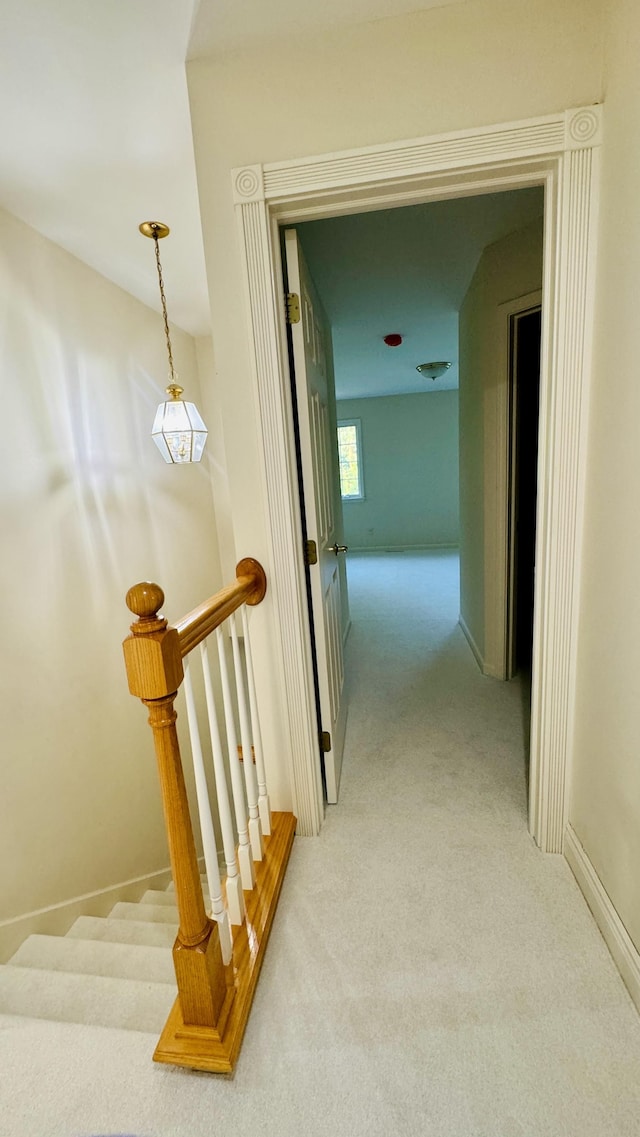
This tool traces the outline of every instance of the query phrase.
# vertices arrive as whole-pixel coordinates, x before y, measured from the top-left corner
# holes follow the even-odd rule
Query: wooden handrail
[[[224,588],[197,607],[175,624],[179,639],[182,658],[195,648],[217,627],[244,603],[251,605],[258,605],[265,596],[267,584],[264,570],[258,561],[252,558],[243,558],[236,567],[236,581]]]
[[[220,1073],[231,1073],[240,1049],[294,837],[296,820],[291,812],[270,812],[266,791],[270,833],[263,841],[259,819],[255,819],[262,856],[253,854],[242,899],[245,922],[234,927],[231,945],[224,938],[226,966],[223,959],[218,922],[206,915],[176,727],[175,699],[184,677],[183,658],[243,604],[257,605],[266,593],[266,575],[258,562],[248,557],[237,564],[235,581],[202,604],[171,628],[160,612],[165,597],[158,584],[139,583],[127,592],[127,605],[137,617],[123,646],[130,692],[141,699],[148,709],[157,759],[179,923],[173,954],[178,994],[153,1056],[156,1061]],[[225,690],[224,644],[220,638],[221,680]],[[254,750],[246,730],[243,749],[246,756]],[[237,762],[235,741],[229,744],[229,761]],[[236,631],[232,629],[234,660],[238,653]],[[251,858],[253,843],[243,842]],[[245,829],[255,823],[248,804],[250,816]],[[246,807],[240,783],[241,810]],[[251,655],[245,640],[249,672]],[[256,764],[260,761],[260,751],[256,748]],[[228,709],[233,722],[234,705]]]
[[[173,627],[159,614],[165,595],[157,584],[141,583],[132,587],[126,597],[127,606],[138,617],[123,645],[130,693],[141,699],[148,709],[157,761],[179,921],[179,929],[173,952],[182,1018],[185,1024],[222,1031],[235,995],[233,972],[223,964],[217,924],[207,916],[204,906],[193,829],[190,816],[176,726],[175,699],[184,676],[182,658],[243,603],[258,604],[266,592],[266,577],[258,561],[248,558],[238,563],[236,582],[215,595]]]

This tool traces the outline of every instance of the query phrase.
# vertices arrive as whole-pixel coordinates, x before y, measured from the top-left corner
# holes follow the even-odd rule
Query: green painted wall
[[[340,401],[337,405],[338,419],[358,418],[361,422],[365,497],[363,501],[343,502],[345,541],[351,548],[386,548],[458,545],[458,394],[456,390]]]

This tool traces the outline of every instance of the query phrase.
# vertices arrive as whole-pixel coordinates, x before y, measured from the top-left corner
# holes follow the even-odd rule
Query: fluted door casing
[[[319,787],[317,742],[314,737],[313,673],[309,666],[309,632],[305,616],[306,594],[301,562],[296,468],[290,440],[293,434],[280,262],[278,225],[366,209],[415,204],[446,196],[484,193],[542,184],[545,188],[545,252],[540,430],[540,493],[537,531],[530,796],[530,830],[543,850],[561,852],[567,817],[567,779],[571,753],[576,661],[576,621],[582,533],[581,501],[584,483],[586,412],[590,373],[597,202],[603,107],[588,105],[541,117],[346,151],[242,167],[230,171],[238,225],[241,262],[247,286],[249,345],[256,384],[268,504],[267,520],[278,589],[275,629],[291,700],[287,710],[293,749],[293,794],[304,832],[318,832],[322,814],[322,795]]]

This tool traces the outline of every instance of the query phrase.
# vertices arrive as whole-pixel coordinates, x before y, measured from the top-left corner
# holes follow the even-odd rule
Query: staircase
[[[165,597],[158,585],[144,581],[128,591],[126,604],[137,617],[123,646],[130,692],[141,699],[148,712],[157,759],[173,881],[166,890],[148,890],[137,903],[117,902],[106,918],[79,916],[65,936],[31,935],[0,970],[0,1019],[31,1020],[147,1033],[160,1038],[153,1052],[154,1061],[216,1073],[232,1073],[240,1050],[295,833],[296,820],[292,813],[270,811],[246,609],[261,603],[267,587],[264,571],[258,562],[247,557],[236,567],[236,580],[170,627],[159,611]],[[200,875],[176,722],[175,699],[183,681],[206,878]],[[198,709],[192,678],[195,648],[199,651],[206,706]],[[203,715],[208,726],[210,776],[216,781],[212,795],[205,760]],[[224,752],[216,702],[216,684],[223,709],[227,747]],[[210,637],[219,666],[217,677],[212,671],[207,644]],[[233,693],[228,658],[230,644],[235,682]]]
[[[149,1033],[150,1057],[176,997],[176,984],[171,951],[178,931],[178,916],[172,882],[166,891],[147,891],[138,903],[118,902],[106,918],[79,916],[65,936],[30,935],[0,972],[0,1010],[1,1014]]]

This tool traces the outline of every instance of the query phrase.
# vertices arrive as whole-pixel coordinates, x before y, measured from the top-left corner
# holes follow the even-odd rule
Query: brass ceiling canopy
[[[161,239],[169,235],[170,229],[166,224],[155,221],[148,221],[139,224],[139,231],[148,238],[157,239]]]

